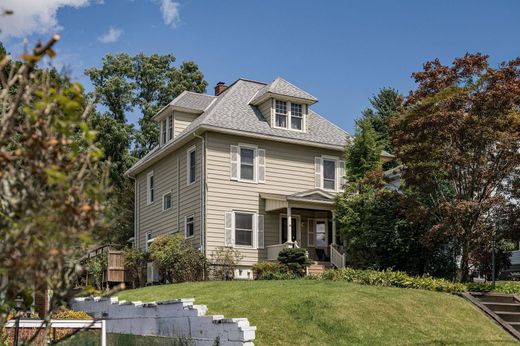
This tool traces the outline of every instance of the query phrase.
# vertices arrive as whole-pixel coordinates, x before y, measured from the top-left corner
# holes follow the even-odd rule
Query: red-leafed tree
[[[510,219],[518,212],[517,196],[520,173],[520,58],[491,67],[487,56],[480,54],[467,54],[461,58],[455,59],[451,65],[443,65],[438,59],[424,64],[423,71],[412,74],[419,87],[407,96],[405,109],[395,121],[392,127],[392,137],[398,158],[404,165],[403,177],[408,187],[423,197],[422,201],[434,220],[434,224],[425,237],[431,244],[446,243],[454,245],[460,256],[460,280],[467,281],[470,264],[477,262],[489,251],[494,233],[498,240],[513,237],[510,233],[516,231]]]

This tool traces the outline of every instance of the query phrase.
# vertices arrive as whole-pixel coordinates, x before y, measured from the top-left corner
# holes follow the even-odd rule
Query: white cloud
[[[78,8],[89,4],[90,0],[3,0],[0,4],[2,10],[10,10],[14,11],[14,15],[4,16],[0,18],[0,37],[4,38],[11,37],[21,37],[36,33],[48,33],[51,31],[57,31],[61,30],[57,18],[58,10],[63,7],[71,7]]]
[[[103,43],[113,43],[119,40],[119,39],[123,32],[123,30],[112,27],[110,27],[109,31],[104,34],[98,38],[99,41]]]
[[[180,20],[180,14],[179,10],[180,4],[172,0],[160,0],[160,8],[163,15],[163,20],[165,24],[174,28],[179,24]]]

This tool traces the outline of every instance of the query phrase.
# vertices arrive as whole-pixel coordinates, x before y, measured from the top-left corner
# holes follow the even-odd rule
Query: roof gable
[[[274,81],[266,85],[257,92],[253,97],[250,104],[257,105],[266,99],[273,96],[281,96],[289,98],[298,99],[305,103],[312,104],[319,100],[309,93],[299,88],[280,77],[277,77]]]

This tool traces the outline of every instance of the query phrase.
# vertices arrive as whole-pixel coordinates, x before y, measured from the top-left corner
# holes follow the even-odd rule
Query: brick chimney
[[[218,82],[215,87],[214,89],[214,93],[216,97],[217,96],[226,90],[228,86],[226,86],[224,82]]]

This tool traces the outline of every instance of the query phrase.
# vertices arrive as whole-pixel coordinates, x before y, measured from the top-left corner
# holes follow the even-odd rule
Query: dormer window
[[[302,130],[303,117],[303,113],[302,109],[303,109],[302,105],[300,104],[291,103],[291,128],[295,130]]]
[[[287,103],[283,101],[276,100],[275,105],[275,127],[286,128],[287,128]]]
[[[168,140],[171,140],[173,137],[173,115],[170,115],[168,118]]]
[[[274,127],[298,131],[303,131],[304,127],[304,105],[302,104],[283,101],[275,100],[275,120]]]
[[[167,119],[163,119],[161,123],[161,144],[165,145],[164,144],[166,143],[167,125]]]

